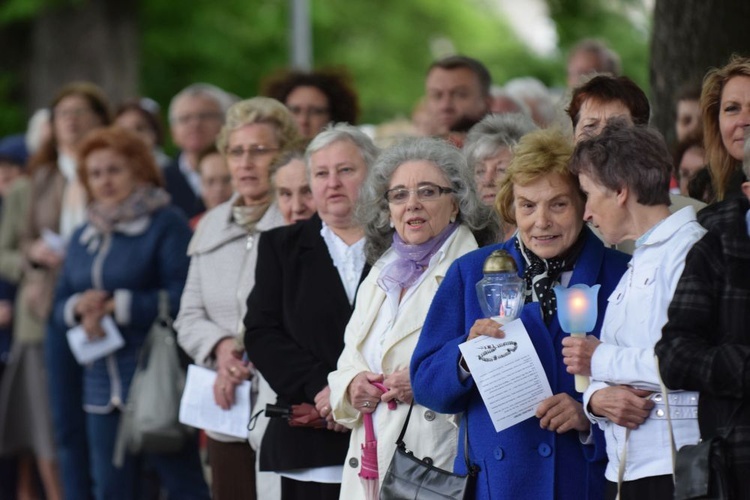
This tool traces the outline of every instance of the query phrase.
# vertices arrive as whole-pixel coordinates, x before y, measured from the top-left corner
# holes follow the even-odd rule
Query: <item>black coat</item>
[[[327,386],[327,375],[336,368],[338,358],[344,347],[344,331],[353,310],[325,242],[320,234],[322,220],[315,214],[310,220],[266,232],[259,241],[255,286],[247,301],[245,345],[248,356],[277,394],[279,404],[314,403],[314,396]],[[262,442],[260,462],[260,469],[278,471],[334,465],[343,465],[348,448],[349,434],[289,426],[285,420],[273,418],[269,423]],[[367,265],[360,278],[360,283],[369,270]]]
[[[699,422],[702,439],[722,435],[726,427],[734,423],[734,430],[728,439],[730,445],[729,449],[736,471],[737,486],[742,485],[744,494],[750,496],[750,484],[746,476],[750,471],[750,242],[744,217],[750,206],[747,199],[736,198],[707,207],[699,213],[698,220],[709,231],[688,253],[684,271],[678,283],[661,339],[655,349],[660,361],[660,369],[664,382],[670,389],[700,390],[699,409]]]
[[[205,211],[205,207],[200,197],[196,195],[189,182],[182,172],[179,167],[179,155],[165,167],[162,171],[165,183],[165,188],[170,195],[172,204],[182,210],[188,219]]]

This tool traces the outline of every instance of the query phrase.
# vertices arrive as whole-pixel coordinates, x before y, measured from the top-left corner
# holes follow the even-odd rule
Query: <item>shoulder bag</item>
[[[397,448],[381,485],[380,500],[459,500],[469,497],[471,488],[479,470],[478,466],[470,464],[468,453],[468,418],[464,426],[464,456],[468,474],[460,475],[435,467],[429,458],[420,459],[407,449],[403,440],[410,418],[414,404],[413,400],[396,444]]]
[[[723,434],[709,439],[703,439],[695,445],[684,445],[677,451],[672,429],[671,416],[669,404],[668,391],[660,376],[659,378],[666,406],[667,422],[669,429],[673,457],[675,490],[674,495],[674,500],[730,500],[734,498],[731,489],[729,463],[725,445],[725,441],[734,429],[735,418],[742,404],[738,405],[729,419],[730,423]],[[656,358],[657,370],[658,374],[658,358]]]
[[[126,407],[121,416],[115,449],[113,462],[118,466],[122,464],[126,452],[135,453],[145,452],[154,453],[167,453],[179,451],[182,447],[186,438],[193,430],[179,423],[178,419],[180,400],[185,383],[186,375],[181,366],[171,318],[169,312],[169,297],[167,291],[159,291],[159,312],[147,335],[129,391]]]

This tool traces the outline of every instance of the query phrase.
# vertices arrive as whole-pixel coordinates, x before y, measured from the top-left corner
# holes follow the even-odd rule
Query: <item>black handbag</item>
[[[478,465],[471,465],[468,457],[468,420],[464,427],[464,453],[468,474],[460,475],[435,467],[429,458],[421,459],[414,456],[412,452],[407,449],[403,440],[410,418],[414,403],[413,400],[399,436],[396,442],[397,446],[396,450],[381,485],[380,494],[380,500],[460,500],[468,497],[479,469]]]
[[[701,441],[695,445],[686,445],[680,448],[676,455],[675,462],[675,500],[695,500],[700,499],[727,500],[731,499],[728,465],[724,444],[724,438],[719,437]]]
[[[722,435],[703,440],[694,445],[683,445],[677,452],[672,426],[669,399],[669,391],[660,376],[659,380],[664,397],[673,458],[674,472],[674,500],[732,500],[734,496],[731,490],[729,462],[725,447],[725,441],[734,429],[736,417],[742,406],[742,402],[735,408],[729,419],[729,424]],[[657,373],[659,373],[659,360],[655,355]]]

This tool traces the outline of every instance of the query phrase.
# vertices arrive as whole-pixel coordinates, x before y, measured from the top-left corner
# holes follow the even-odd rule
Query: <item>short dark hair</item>
[[[435,68],[439,68],[447,70],[452,70],[461,68],[465,68],[475,74],[480,84],[482,95],[486,97],[490,96],[490,90],[492,79],[489,71],[485,65],[478,60],[472,58],[467,56],[453,55],[435,61],[428,67],[427,75]]]
[[[700,101],[702,87],[700,82],[696,81],[697,82],[688,82],[684,83],[680,86],[675,94],[676,97],[675,102],[676,103],[683,100],[687,100]]]
[[[117,109],[115,115],[115,120],[128,111],[133,111],[139,114],[147,123],[154,133],[156,146],[164,146],[164,128],[161,119],[159,105],[153,100],[146,98],[138,98],[124,101]]]
[[[673,157],[673,164],[676,177],[679,179],[679,167],[683,157],[689,149],[697,147],[704,151],[704,157],[705,155],[705,150],[703,140],[702,130],[699,130],[692,133],[682,140],[678,142],[674,148]]]
[[[285,104],[289,94],[298,87],[315,87],[327,97],[330,117],[330,122],[342,122],[356,125],[360,113],[358,97],[348,71],[343,68],[327,68],[309,72],[290,70],[281,70],[264,79],[261,85],[260,95],[273,98]]]
[[[574,89],[567,112],[575,128],[580,118],[580,111],[584,102],[590,99],[604,103],[616,101],[622,102],[629,109],[634,125],[648,125],[650,114],[650,106],[647,96],[637,84],[627,77],[623,76],[616,77],[605,75],[599,75],[592,78],[585,83]]]
[[[657,131],[646,126],[632,125],[620,117],[608,120],[606,126],[599,135],[581,141],[576,146],[569,164],[570,171],[576,175],[584,173],[608,189],[615,191],[625,187],[635,194],[635,199],[639,204],[648,206],[663,205],[670,206],[669,190],[672,168],[671,158],[665,141]]]

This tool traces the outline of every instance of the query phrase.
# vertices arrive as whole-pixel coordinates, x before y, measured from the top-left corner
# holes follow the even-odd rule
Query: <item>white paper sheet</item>
[[[187,378],[180,405],[179,421],[186,425],[243,439],[247,438],[248,433],[247,426],[250,419],[251,409],[251,381],[245,381],[235,388],[235,404],[228,410],[224,410],[215,403],[213,389],[217,374],[212,370],[196,365],[189,365],[187,374]]]
[[[515,320],[503,326],[506,338],[500,339],[481,336],[459,345],[462,354],[473,377],[497,432],[501,431],[533,416],[539,403],[545,399],[553,395],[544,370],[527,332],[521,320]]]
[[[89,340],[81,324],[67,331],[67,339],[71,350],[78,363],[82,365],[91,363],[116,351],[124,346],[124,340],[120,332],[111,316],[107,315],[102,318],[100,323],[105,334],[102,338],[94,340]]]
[[[41,237],[42,239],[52,251],[63,257],[65,256],[66,250],[66,243],[64,238],[60,235],[52,231],[47,228],[43,228],[41,232]]]

